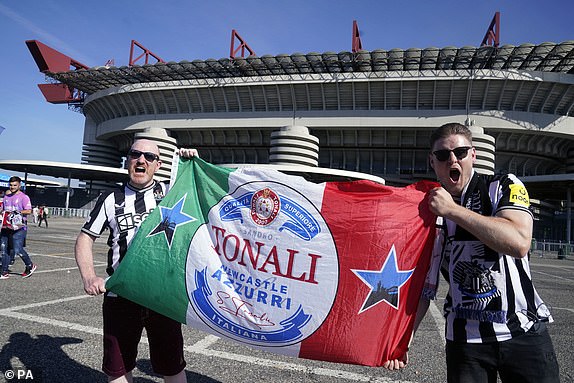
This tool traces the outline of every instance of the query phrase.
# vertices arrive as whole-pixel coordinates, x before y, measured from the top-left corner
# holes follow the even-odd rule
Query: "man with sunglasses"
[[[522,182],[515,175],[483,175],[476,172],[473,167],[476,157],[476,151],[472,144],[472,133],[466,126],[456,123],[449,123],[438,128],[431,136],[429,162],[442,186],[429,191],[430,210],[438,216],[441,223],[415,326],[415,330],[428,308],[429,299],[435,299],[440,272],[449,284],[448,293],[444,303],[447,373],[448,382],[481,382],[496,383],[498,373],[502,382],[559,382],[558,366],[552,343],[545,324],[553,321],[550,312],[536,291],[531,280],[527,254],[531,243],[533,217],[530,211],[528,194]],[[406,354],[403,359],[386,362],[385,367],[395,369],[405,367],[407,360]]]
[[[155,372],[163,375],[165,383],[181,383],[186,381],[181,324],[171,319],[116,295],[110,292],[106,292],[104,279],[96,275],[93,260],[93,243],[105,230],[109,228],[109,243],[107,275],[112,275],[124,256],[141,223],[162,199],[167,192],[167,184],[155,181],[153,176],[162,167],[158,147],[152,140],[138,139],[132,145],[126,156],[129,181],[120,188],[101,194],[76,240],[75,255],[82,279],[85,292],[90,295],[105,294],[103,304],[104,349],[103,370],[108,377],[109,382],[133,382],[132,370],[136,367],[137,349],[144,327],[149,341],[151,363]],[[197,155],[196,149],[179,149],[179,156],[190,158]]]

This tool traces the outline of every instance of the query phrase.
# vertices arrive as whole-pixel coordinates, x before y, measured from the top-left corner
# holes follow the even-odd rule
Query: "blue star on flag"
[[[352,270],[370,289],[370,291],[359,313],[359,314],[374,306],[383,300],[395,309],[399,308],[399,297],[400,287],[405,284],[412,275],[415,270],[402,271],[398,269],[396,253],[394,245],[393,245],[385,262],[379,271],[365,270]]]
[[[161,206],[159,206],[161,217],[161,221],[146,237],[150,237],[160,233],[164,233],[166,239],[169,247],[171,248],[172,241],[177,227],[190,222],[196,221],[197,219],[183,212],[183,208],[187,194],[185,194],[172,208]]]

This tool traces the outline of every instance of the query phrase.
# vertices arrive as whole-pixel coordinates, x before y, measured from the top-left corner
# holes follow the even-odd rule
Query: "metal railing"
[[[553,256],[557,256],[559,258],[564,258],[568,256],[572,256],[574,252],[574,243],[572,242],[548,241],[544,240],[540,241],[533,239],[531,246],[531,253],[541,256],[549,255]]]
[[[51,216],[70,217],[74,217],[85,218],[89,216],[90,210],[88,209],[69,208],[55,207],[49,207],[49,215]]]

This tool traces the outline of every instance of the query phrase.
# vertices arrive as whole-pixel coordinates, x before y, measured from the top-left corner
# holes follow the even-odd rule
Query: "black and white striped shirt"
[[[107,274],[111,276],[123,258],[141,223],[164,197],[167,192],[167,184],[155,182],[145,189],[138,190],[127,184],[116,190],[109,191],[100,195],[86,222],[80,230],[95,237],[100,237],[107,227],[110,231],[108,241],[109,246],[107,268]]]
[[[536,291],[533,285],[527,256],[520,259],[496,252],[485,245],[471,234],[451,221],[445,219],[442,257],[432,258],[438,262],[442,259],[440,270],[449,284],[449,288],[444,307],[446,322],[446,340],[462,343],[485,343],[505,341],[524,333],[539,319],[552,321],[550,312]],[[530,213],[528,194],[522,182],[512,174],[488,176],[475,173],[464,192],[460,203],[468,209],[486,216],[494,216],[498,212],[505,209],[517,209]],[[430,269],[439,270],[438,266]]]

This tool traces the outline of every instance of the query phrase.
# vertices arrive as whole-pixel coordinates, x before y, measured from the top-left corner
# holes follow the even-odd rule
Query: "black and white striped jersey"
[[[99,238],[105,230],[109,229],[108,243],[109,247],[106,273],[111,276],[123,258],[141,223],[164,197],[167,192],[167,184],[154,181],[152,185],[144,189],[138,190],[127,184],[118,189],[109,191],[100,195],[86,222],[81,230],[86,233]]]
[[[442,250],[442,257],[435,258],[438,262],[442,258],[440,270],[449,284],[449,288],[444,307],[446,322],[446,339],[462,343],[487,343],[504,341],[524,333],[538,320],[552,320],[550,312],[534,288],[529,267],[528,256],[518,259],[492,250],[468,232],[451,221],[445,220],[443,227],[445,234]],[[467,208],[482,215],[493,216],[498,212],[505,209],[517,209],[530,213],[528,193],[520,180],[512,174],[488,176],[475,173],[462,195],[461,204]],[[439,270],[438,266],[430,269]]]

